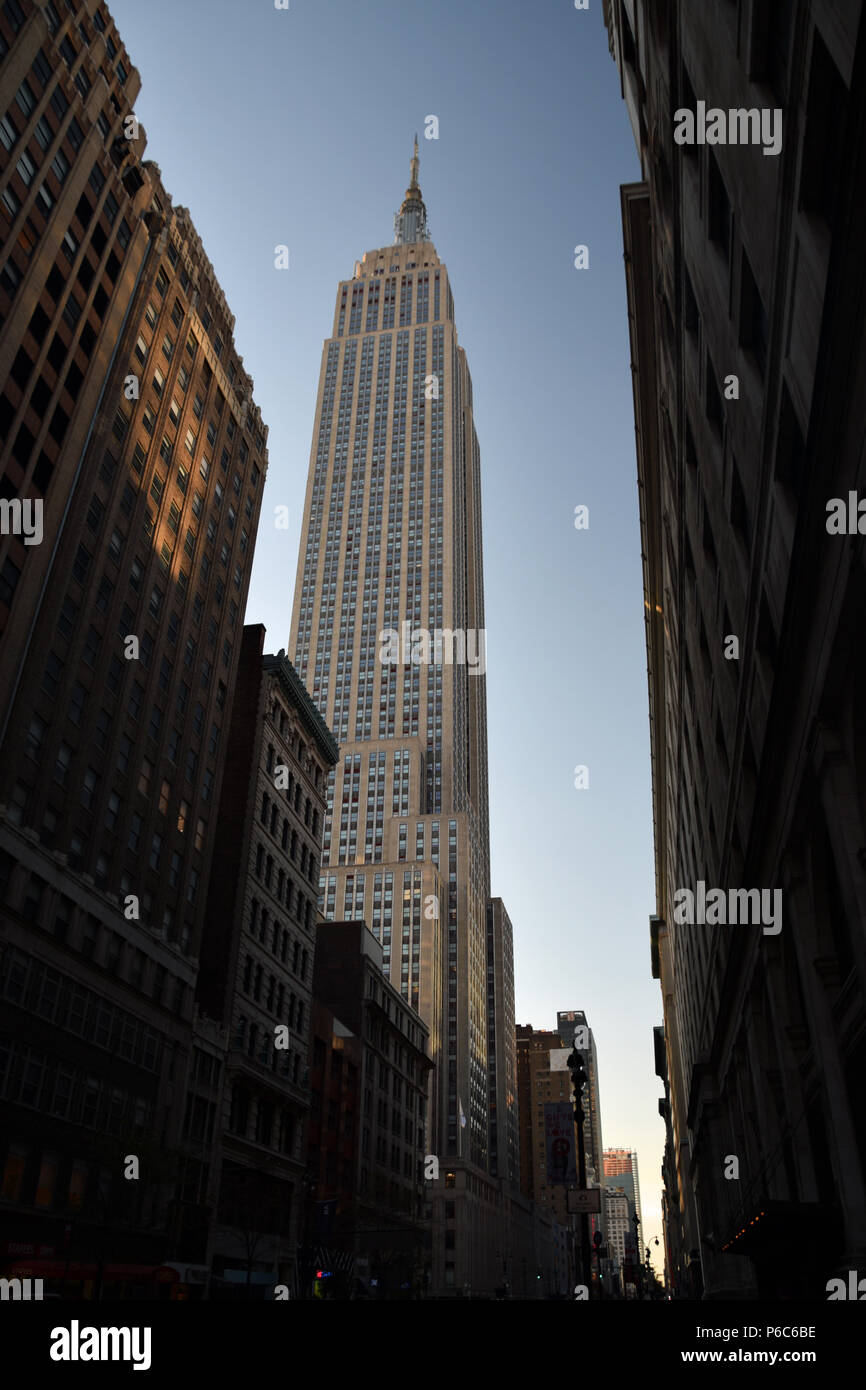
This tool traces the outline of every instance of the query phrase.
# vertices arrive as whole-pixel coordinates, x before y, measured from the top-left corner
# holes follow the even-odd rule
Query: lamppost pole
[[[582,1094],[587,1078],[583,1057],[574,1047],[566,1061],[572,1077],[574,1100],[574,1121],[577,1133],[578,1175],[578,1187],[580,1191],[586,1192],[586,1168],[583,1101]],[[591,1263],[588,1214],[584,1211],[580,1214],[581,1232],[581,1279],[588,1289],[591,1285]]]

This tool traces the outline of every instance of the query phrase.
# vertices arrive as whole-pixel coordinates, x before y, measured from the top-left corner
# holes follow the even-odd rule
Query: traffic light
[[[588,1080],[585,1064],[582,1054],[575,1049],[569,1056],[567,1064],[571,1072],[575,1099],[580,1100],[582,1091]]]

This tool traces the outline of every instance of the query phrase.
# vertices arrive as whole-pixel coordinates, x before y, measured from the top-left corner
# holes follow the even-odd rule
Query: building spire
[[[411,161],[411,168],[410,189],[420,191],[418,183],[419,156],[418,149],[418,138],[416,133],[414,139],[414,150],[413,157]]]
[[[414,150],[410,167],[410,184],[407,190],[400,210],[395,216],[395,244],[410,244],[428,240],[426,209],[418,182],[419,160],[418,138],[416,133],[414,140]]]

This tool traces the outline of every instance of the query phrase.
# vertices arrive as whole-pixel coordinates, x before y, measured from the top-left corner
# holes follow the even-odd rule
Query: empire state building
[[[457,337],[449,275],[428,235],[426,209],[418,182],[418,144],[416,138],[409,186],[395,222],[394,244],[367,251],[338,289],[332,331],[323,348],[290,639],[294,663],[341,747],[332,778],[323,852],[320,908],[329,920],[364,920],[383,946],[385,973],[427,1022],[434,1067],[427,1131],[428,1150],[453,1167],[477,1174],[476,1186],[489,1167],[487,904],[490,892],[480,468],[469,367]]]

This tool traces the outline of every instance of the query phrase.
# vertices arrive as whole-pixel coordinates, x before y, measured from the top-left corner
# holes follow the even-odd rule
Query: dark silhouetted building
[[[430,1227],[425,1219],[424,1186],[426,1120],[431,1068],[426,1025],[382,972],[382,948],[362,921],[319,922],[316,934],[309,1155],[312,1188],[308,1238],[312,1258],[326,1259],[342,1277],[341,1287],[371,1297],[417,1297],[429,1287],[431,1262]]]
[[[276,1282],[300,1293],[297,1252],[302,1230],[310,1090],[308,1070],[317,892],[327,777],[339,754],[335,743],[285,654],[263,655],[265,628],[255,624],[244,628],[227,751],[197,995],[200,1014],[227,1030],[223,1090],[215,1119],[208,1103],[206,1128],[195,1122],[195,1101],[186,1119],[196,1127],[188,1137],[205,1147],[214,1138],[215,1219],[209,1248],[214,1292],[227,1293],[233,1284],[243,1296],[251,1283],[262,1293]]]
[[[861,1098],[866,1056],[866,705],[864,549],[855,517],[866,427],[866,286],[862,271],[866,221],[866,22],[860,4],[814,2],[693,4],[606,0],[603,11],[641,161],[642,181],[621,189],[633,382],[649,684],[657,893],[651,924],[652,969],[662,988],[672,1137],[669,1230],[673,1280],[681,1291],[710,1298],[825,1298],[826,1280],[866,1264],[866,1115]],[[700,886],[737,905],[737,922],[705,920],[680,894]],[[854,533],[837,534],[835,515],[854,495]]]
[[[40,503],[43,535],[0,534],[0,935],[0,1095],[7,1119],[0,1152],[0,1197],[8,1241],[40,1249],[49,1278],[74,1265],[65,1291],[91,1292],[124,1278],[133,1284],[165,1260],[201,1262],[206,1248],[209,1165],[183,1146],[186,1085],[193,1061],[194,992],[203,937],[230,705],[267,460],[264,428],[233,339],[234,321],[187,210],[172,203],[130,114],[140,83],[104,5],[73,9],[23,0],[1,8],[0,124],[7,157],[0,183],[5,236],[0,258],[0,490],[12,527]],[[123,1178],[127,1154],[140,1162],[138,1182]]]

